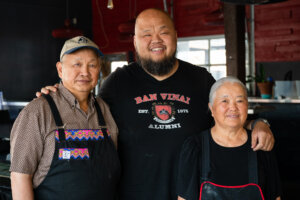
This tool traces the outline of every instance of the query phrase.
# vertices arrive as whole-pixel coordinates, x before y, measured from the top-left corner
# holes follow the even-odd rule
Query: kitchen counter
[[[300,99],[293,99],[289,98],[283,99],[264,99],[257,97],[248,97],[248,102],[251,103],[285,103],[300,104]]]

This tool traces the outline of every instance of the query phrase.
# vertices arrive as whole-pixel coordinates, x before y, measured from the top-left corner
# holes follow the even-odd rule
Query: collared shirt
[[[21,111],[14,124],[11,133],[11,164],[10,171],[20,173],[33,175],[33,187],[36,188],[45,178],[50,168],[55,148],[55,132],[57,129],[52,113],[46,99],[41,97],[32,101]],[[89,105],[87,113],[80,109],[79,103],[71,92],[69,92],[61,83],[56,93],[50,93],[58,109],[63,122],[65,129],[99,129],[97,112],[94,106],[94,99],[90,94],[89,101]],[[97,98],[100,107],[107,126],[115,145],[117,144],[117,138],[118,130],[107,105],[101,98]]]

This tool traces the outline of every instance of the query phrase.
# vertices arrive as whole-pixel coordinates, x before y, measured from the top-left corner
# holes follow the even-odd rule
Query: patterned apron
[[[46,94],[44,97],[46,98],[49,104],[57,126],[58,128],[55,137],[55,151],[49,172],[43,181],[34,191],[35,195],[35,199],[40,200],[108,200],[114,200],[116,196],[117,186],[120,176],[120,164],[117,152],[105,125],[105,122],[101,111],[96,99],[94,104],[97,111],[99,125],[99,129],[64,129],[62,121],[57,108],[51,96]]]

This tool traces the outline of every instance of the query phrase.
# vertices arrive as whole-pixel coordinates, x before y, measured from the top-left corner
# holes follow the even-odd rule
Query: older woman
[[[247,118],[248,100],[247,102],[247,91],[244,85],[237,79],[233,77],[227,77],[219,80],[212,86],[209,98],[209,105],[215,124],[212,128],[187,139],[182,147],[179,164],[179,172],[177,188],[178,196],[179,200],[186,199],[191,200],[206,199],[204,200],[217,199],[234,199],[238,200],[243,199],[259,199],[276,200],[280,199],[280,184],[278,171],[275,158],[273,152],[268,152],[262,151],[254,152],[251,148],[251,140],[250,133],[244,128],[244,124]]]

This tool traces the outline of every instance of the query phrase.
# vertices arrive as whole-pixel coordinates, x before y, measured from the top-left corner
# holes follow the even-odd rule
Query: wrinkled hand
[[[263,122],[260,121],[256,123],[254,128],[252,131],[252,139],[251,148],[255,151],[260,150],[267,151],[271,151],[273,148],[275,141],[273,134],[268,125]]]
[[[59,85],[58,83],[53,86],[47,86],[42,88],[41,91],[42,92],[36,92],[36,97],[39,97],[43,95],[41,94],[49,94],[50,90],[52,92],[56,92]]]

